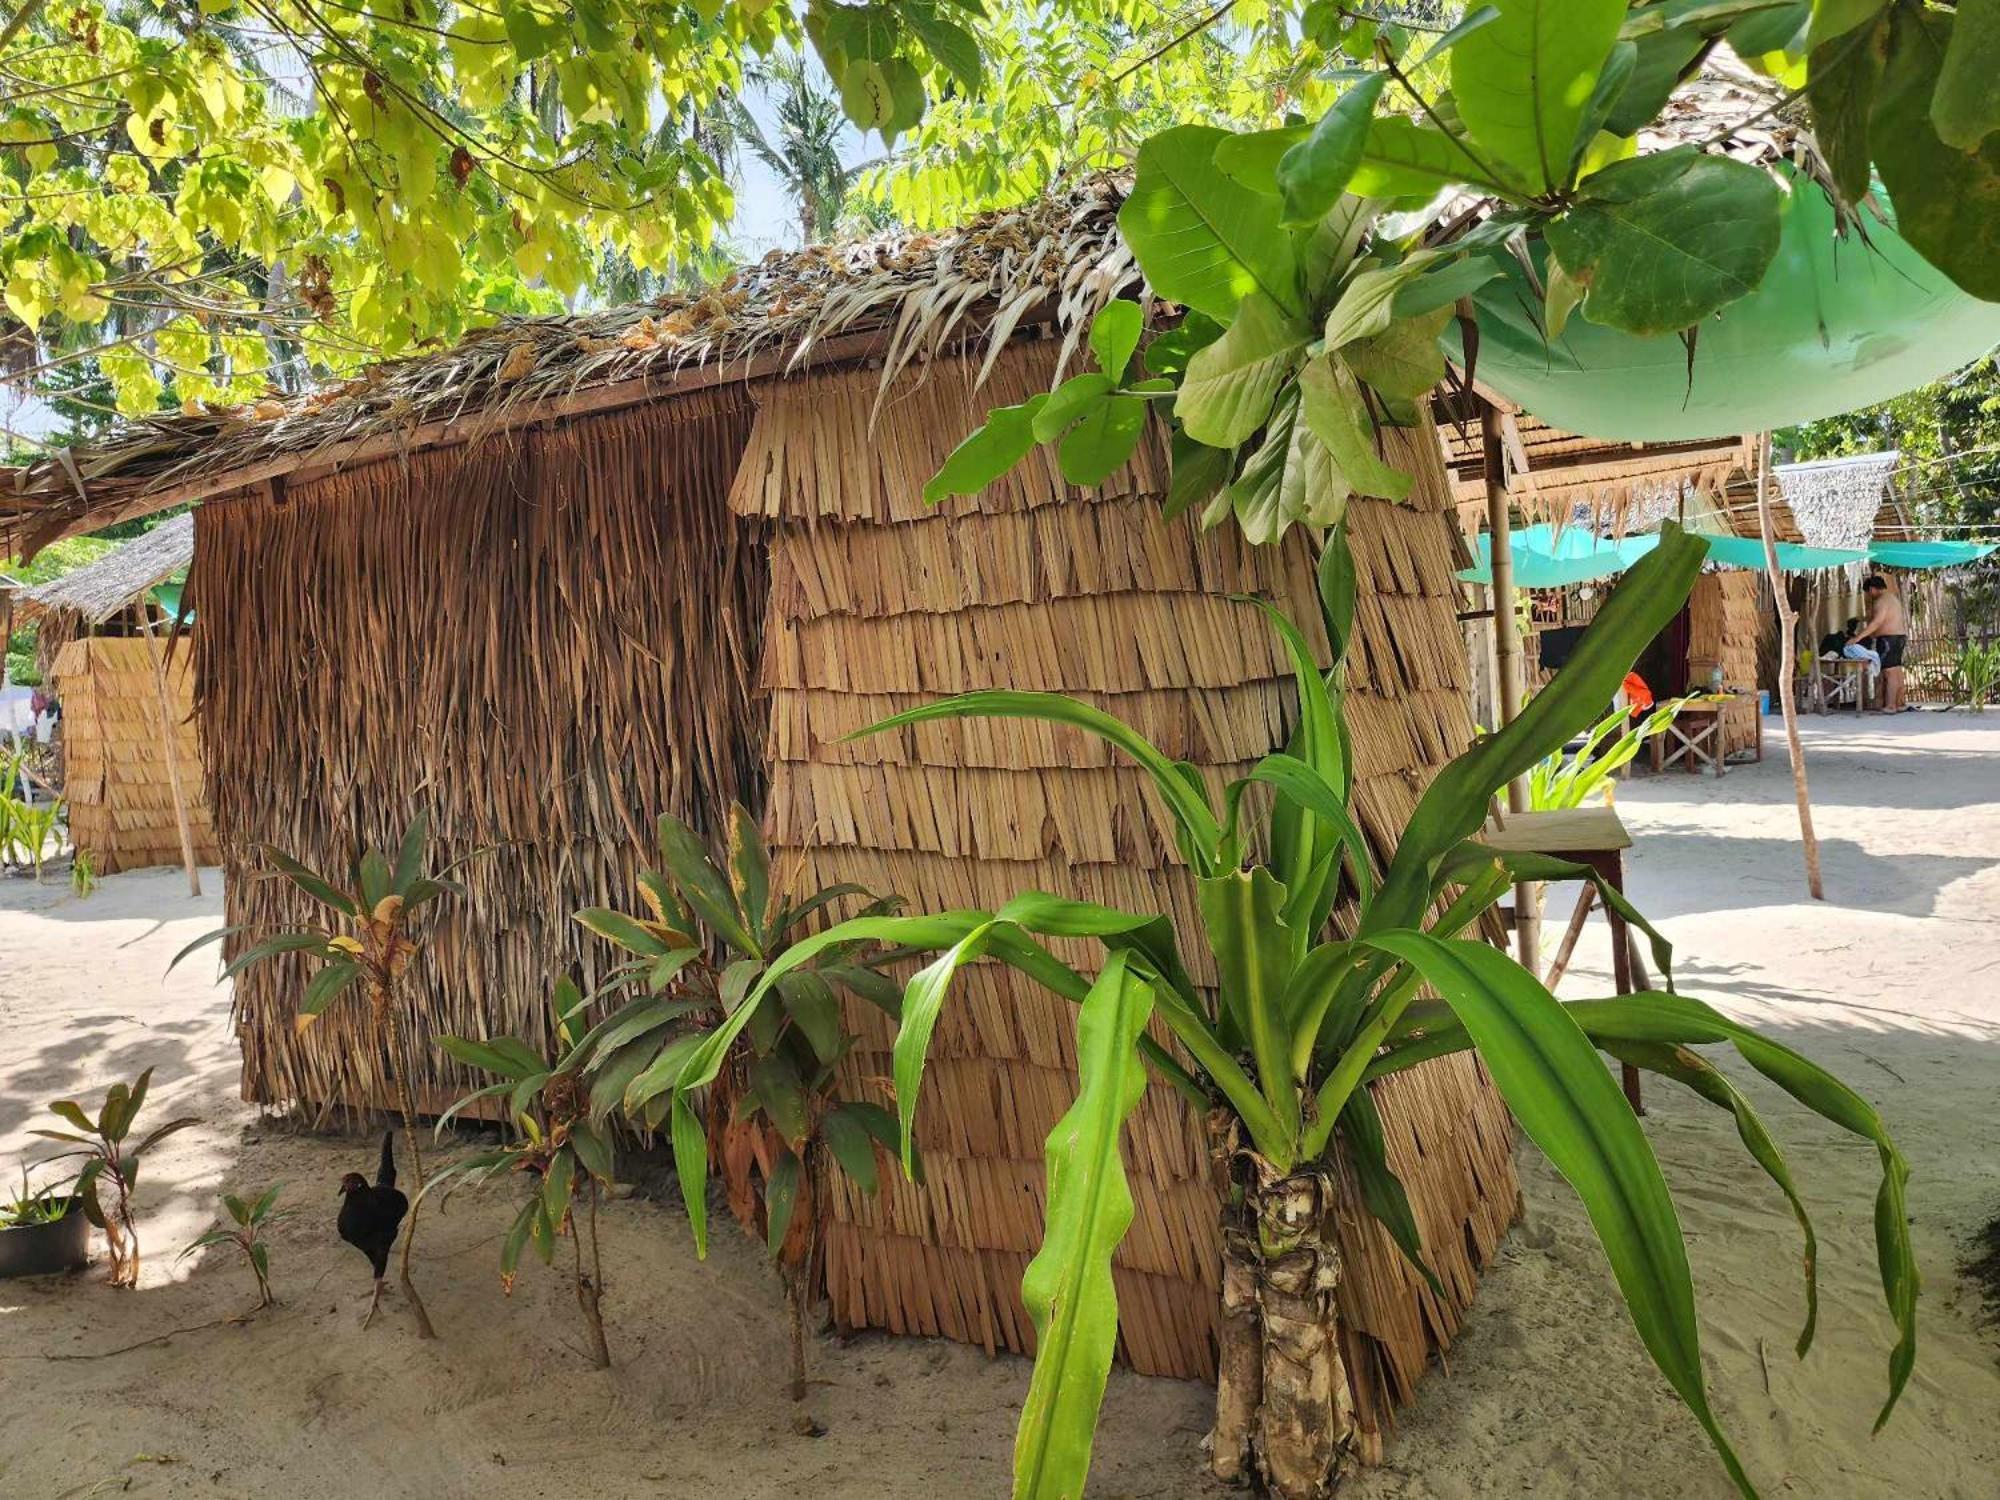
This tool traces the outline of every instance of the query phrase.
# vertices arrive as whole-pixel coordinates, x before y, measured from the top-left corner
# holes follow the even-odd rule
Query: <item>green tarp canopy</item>
[[[1869,546],[1867,554],[1871,561],[1890,568],[1909,570],[1942,569],[1976,562],[1992,553],[1999,544],[1949,540],[1933,541],[1875,542]]]
[[[1537,525],[1514,532],[1511,537],[1516,586],[1526,588],[1555,588],[1620,573],[1658,545],[1657,534],[1638,535],[1614,541],[1596,537],[1583,527],[1569,527],[1557,536],[1549,526]],[[1872,560],[1890,567],[1909,569],[1945,567],[1973,561],[1995,550],[1993,544],[1942,541],[1932,542],[1874,543],[1867,551],[1813,547],[1781,542],[1775,546],[1782,571],[1797,572],[1833,569]],[[1709,543],[1708,563],[1727,568],[1762,570],[1766,566],[1763,543],[1759,539],[1702,532],[1689,533]],[[1491,585],[1491,537],[1484,533],[1475,541],[1479,564],[1456,574],[1462,581]]]
[[[1522,270],[1505,256],[1506,272],[1475,295],[1479,340],[1474,374],[1479,381],[1556,428],[1606,439],[1672,441],[1717,438],[1777,428],[1865,408],[1950,374],[2000,344],[2000,305],[1970,297],[1928,264],[1882,220],[1868,217],[1864,231],[1836,236],[1834,208],[1822,189],[1794,176],[1776,258],[1757,289],[1698,326],[1692,354],[1677,336],[1639,339],[1573,315],[1552,345],[1540,333],[1542,306]],[[1447,327],[1446,350],[1462,363],[1455,322]]]

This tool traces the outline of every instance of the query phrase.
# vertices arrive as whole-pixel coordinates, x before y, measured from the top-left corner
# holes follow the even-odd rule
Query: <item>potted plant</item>
[[[27,1168],[22,1166],[20,1191],[0,1203],[0,1279],[64,1273],[82,1269],[88,1262],[89,1221],[68,1184],[46,1184],[38,1188],[30,1187]]]

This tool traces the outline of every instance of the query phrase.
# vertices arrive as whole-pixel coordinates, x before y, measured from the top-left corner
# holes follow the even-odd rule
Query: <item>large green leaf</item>
[[[1407,497],[1413,480],[1409,474],[1386,463],[1377,452],[1374,433],[1356,378],[1340,358],[1329,353],[1307,363],[1299,373],[1301,419],[1326,448],[1347,486],[1358,493],[1399,501]]]
[[[1782,192],[1768,172],[1725,157],[1703,155],[1690,145],[1614,163],[1591,177],[1573,206],[1546,226],[1547,241],[1566,274],[1588,289],[1581,310],[1594,321],[1641,337],[1679,332],[1757,288],[1775,255],[1780,239]]]
[[[1102,371],[1116,381],[1123,380],[1143,330],[1143,314],[1138,302],[1120,299],[1107,303],[1093,319],[1089,334],[1090,345]]]
[[[1286,151],[1279,162],[1275,174],[1287,224],[1300,225],[1316,223],[1334,206],[1359,167],[1376,104],[1389,78],[1386,72],[1372,73],[1346,90],[1304,139]]]
[[[1196,352],[1188,363],[1175,404],[1174,412],[1191,438],[1215,448],[1232,449],[1252,437],[1268,420],[1275,397],[1297,363],[1311,333],[1304,321],[1287,313],[1260,290],[1245,295],[1234,320],[1219,339]]]
[[[1869,130],[1882,77],[1889,29],[1887,14],[1864,29],[1817,43],[1811,54],[1808,91],[1814,135],[1838,193],[1850,204],[1859,204],[1869,192],[1874,168]]]
[[[1691,1275],[1678,1218],[1657,1161],[1633,1113],[1586,1034],[1540,982],[1502,952],[1482,942],[1438,939],[1408,931],[1377,935],[1367,941],[1414,966],[1439,993],[1472,1035],[1482,1062],[1522,1128],[1577,1191],[1609,1261],[1636,1330],[1663,1375],[1706,1430],[1729,1474],[1746,1496],[1755,1493],[1716,1421],[1705,1391]]]
[[[1247,541],[1262,546],[1279,541],[1291,525],[1332,526],[1342,519],[1351,489],[1326,446],[1301,417],[1299,392],[1295,387],[1281,395],[1268,427],[1227,490],[1228,505]],[[1205,526],[1220,518],[1213,509],[1204,519]]]
[[[294,884],[317,900],[351,918],[359,914],[354,900],[312,869],[273,845],[263,844],[258,847],[264,858],[284,873]]]
[[[1869,138],[1873,159],[1896,210],[1898,233],[1971,296],[2000,302],[2000,135],[1987,135],[1975,150],[1954,150],[1937,137],[1930,107],[1953,31],[1951,18],[1918,7],[1898,5],[1890,12],[1888,54],[1871,117]]]
[[[341,994],[361,977],[362,971],[358,964],[341,961],[329,961],[316,973],[308,984],[298,1010],[299,1016],[318,1016]]]
[[[1900,1333],[1889,1359],[1889,1393],[1875,1423],[1877,1431],[1888,1420],[1908,1380],[1916,1354],[1916,1310],[1920,1282],[1909,1232],[1906,1190],[1909,1169],[1874,1108],[1838,1078],[1796,1052],[1728,1018],[1700,1002],[1675,994],[1655,994],[1571,1003],[1566,1009],[1593,1039],[1682,1044],[1728,1042],[1753,1067],[1804,1106],[1875,1146],[1884,1171],[1875,1207],[1877,1254],[1885,1298]]]
[[[1388,1164],[1382,1123],[1370,1090],[1361,1087],[1352,1094],[1343,1113],[1340,1132],[1361,1189],[1364,1204],[1436,1295],[1443,1300],[1445,1292],[1423,1256],[1420,1232],[1405,1189]]]
[[[705,1260],[707,1249],[706,1189],[708,1145],[705,1133],[690,1099],[678,1090],[672,1100],[670,1136],[675,1166],[698,1255]]]
[[[1809,1350],[1816,1330],[1818,1306],[1816,1234],[1781,1153],[1747,1098],[1719,1070],[1685,1047],[1657,1043],[1604,1041],[1598,1044],[1620,1061],[1675,1080],[1710,1103],[1731,1113],[1744,1147],[1784,1195],[1803,1233],[1803,1265],[1807,1311],[1794,1352],[1802,1359]]]
[[[913,976],[906,986],[901,1019],[893,1049],[893,1078],[902,1145],[902,1158],[905,1174],[913,1174],[914,1124],[930,1042],[952,982],[961,966],[984,955],[993,924],[990,918],[974,926],[930,964]]]
[[[1435,777],[1405,829],[1376,900],[1362,920],[1365,928],[1418,927],[1432,896],[1432,880],[1439,860],[1482,827],[1491,797],[1572,736],[1597,721],[1641,650],[1673,619],[1688,596],[1707,551],[1707,543],[1668,522],[1657,547],[1629,569],[1583,635],[1567,663],[1510,724],[1476,742]]]
[[[1441,306],[1419,316],[1398,318],[1380,333],[1350,344],[1343,355],[1353,373],[1379,394],[1395,400],[1412,400],[1426,394],[1444,378],[1445,358],[1438,336],[1454,315],[1454,308]],[[1494,273],[1490,262],[1481,260],[1458,262],[1469,269],[1465,281],[1480,285]]]
[[[1299,1121],[1299,1095],[1292,1076],[1290,1019],[1284,1004],[1295,956],[1294,936],[1283,920],[1286,890],[1260,865],[1199,881],[1198,898],[1209,943],[1218,967],[1220,1006],[1248,1040],[1263,1095],[1288,1136],[1296,1132]],[[1281,1156],[1273,1165],[1289,1171],[1292,1161]]]
[[[1051,1131],[1045,1149],[1048,1179],[1044,1242],[1022,1278],[1022,1297],[1036,1328],[1036,1359],[1015,1443],[1015,1500],[1078,1500],[1084,1493],[1094,1431],[1117,1339],[1117,1307],[1111,1260],[1135,1213],[1119,1146],[1122,1129],[1145,1089],[1144,1066],[1136,1046],[1151,1011],[1152,988],[1129,972],[1123,956],[1114,954],[1081,1004],[1077,1030],[1079,1084],[1076,1102]]]
[[[1149,403],[1141,396],[1113,393],[1093,403],[1063,437],[1058,446],[1058,466],[1064,480],[1083,489],[1099,486],[1129,460],[1145,432]]]
[[[1946,145],[1962,151],[1974,150],[2000,126],[2000,0],[1957,0],[1950,37],[1931,104],[1932,121],[1937,134]]]
[[[746,921],[734,883],[717,869],[699,838],[690,827],[671,814],[662,813],[657,824],[662,861],[679,894],[720,939],[742,955],[761,956],[761,947]]]
[[[281,934],[263,941],[244,951],[222,969],[221,978],[228,978],[257,963],[282,954],[296,952],[325,953],[328,940],[325,934],[317,932],[296,932]]]
[[[1500,166],[1470,153],[1459,139],[1434,126],[1395,115],[1374,118],[1369,128],[1360,164],[1348,184],[1348,191],[1356,196],[1375,198],[1427,197],[1443,189],[1462,184],[1503,197],[1514,198],[1525,194],[1520,184]]]
[[[1118,215],[1119,228],[1155,293],[1228,323],[1245,295],[1259,289],[1294,317],[1304,313],[1291,241],[1279,225],[1277,201],[1240,185],[1214,166],[1214,156],[1227,131],[1187,124],[1150,135],[1140,146],[1134,185]]]
[[[1451,54],[1452,93],[1461,121],[1481,151],[1490,153],[1517,173],[1532,194],[1562,187],[1574,145],[1599,75],[1626,18],[1626,0],[1495,0],[1500,17],[1460,40]]]
[[[1115,745],[1151,774],[1155,786],[1179,824],[1184,851],[1199,873],[1211,867],[1221,831],[1205,793],[1169,757],[1116,717],[1094,707],[1059,694],[1031,692],[976,691],[928,703],[878,721],[846,737],[853,740],[893,728],[938,719],[975,717],[1024,718],[1075,727]]]
[[[924,484],[923,499],[934,504],[950,496],[976,494],[998,479],[1037,446],[1033,423],[1049,397],[1041,392],[1021,404],[990,409],[986,422],[960,442],[937,473]]]

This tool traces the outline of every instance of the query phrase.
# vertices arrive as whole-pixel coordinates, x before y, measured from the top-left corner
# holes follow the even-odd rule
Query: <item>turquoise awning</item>
[[[1875,542],[1868,549],[1869,560],[1887,567],[1908,570],[1939,569],[1973,563],[1991,554],[1999,544],[1952,540],[1901,542]]]
[[[1648,534],[1613,540],[1598,538],[1582,527],[1569,527],[1557,537],[1548,526],[1532,526],[1511,534],[1516,586],[1526,588],[1555,588],[1621,573],[1658,545],[1658,535]],[[1766,565],[1762,540],[1715,533],[1689,532],[1709,544],[1708,563],[1719,567],[1762,570]],[[1861,551],[1810,547],[1791,543],[1777,543],[1780,570],[1798,572],[1837,568],[1864,562],[1870,554]],[[1475,540],[1479,563],[1456,574],[1462,581],[1491,585],[1490,535],[1483,534]],[[1905,546],[1936,546],[1964,544],[1881,544]],[[1904,566],[1881,559],[1887,566]]]

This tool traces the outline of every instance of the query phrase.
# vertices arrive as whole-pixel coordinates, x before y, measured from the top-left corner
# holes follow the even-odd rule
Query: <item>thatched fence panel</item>
[[[70,640],[54,655],[49,671],[63,703],[64,788],[72,841],[99,874],[182,863],[182,852],[168,760],[169,735],[180,772],[194,856],[199,863],[215,863],[219,849],[198,771],[203,756],[193,717],[193,674],[189,644],[183,639],[170,652],[167,638],[82,636]],[[158,672],[164,665],[168,706],[163,717]]]
[[[430,1044],[435,1034],[539,1033],[549,981],[563,971],[602,972],[608,954],[570,919],[580,906],[630,902],[636,867],[653,859],[653,822],[666,809],[707,827],[732,797],[759,798],[762,719],[752,690],[766,574],[756,537],[723,504],[752,410],[744,392],[732,389],[492,438],[470,449],[434,451],[204,508],[197,541],[200,683],[209,789],[227,854],[228,921],[247,926],[231,947],[313,915],[290,883],[264,876],[251,844],[266,840],[318,867],[344,868],[360,846],[392,846],[411,816],[428,813],[439,859],[488,850],[463,871],[472,899],[444,904],[432,932],[435,959],[415,967],[413,1083],[428,1108],[458,1096],[477,1081]],[[291,1021],[308,965],[278,959],[236,978],[246,1098],[276,1105],[387,1104],[383,1061],[368,1045],[358,1007],[341,1007],[300,1035]]]

